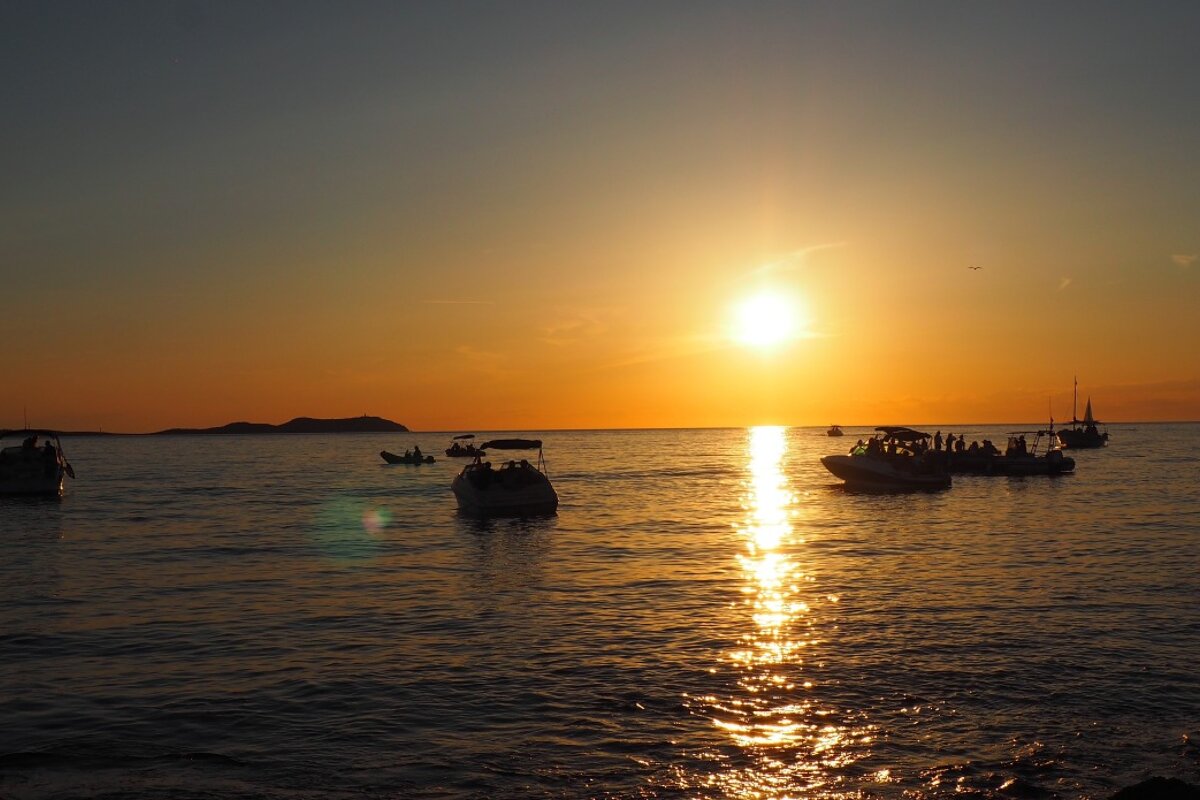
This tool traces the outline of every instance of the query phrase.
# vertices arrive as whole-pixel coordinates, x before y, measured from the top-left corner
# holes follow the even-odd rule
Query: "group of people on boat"
[[[61,456],[59,450],[51,439],[47,438],[43,445],[39,447],[39,436],[31,435],[23,440],[20,447],[11,447],[0,450],[0,459],[7,460],[16,460],[28,462],[41,459],[47,466],[47,474],[51,474],[60,464]]]
[[[470,467],[466,470],[467,477],[476,487],[482,489],[495,484],[514,487],[528,485],[538,481],[541,475],[525,458],[518,461],[510,460],[497,470],[493,468],[490,461],[485,461]]]
[[[448,457],[469,457],[479,455],[483,455],[484,451],[478,449],[472,444],[468,442],[465,446],[455,441],[445,452]]]
[[[968,446],[963,435],[957,437],[952,433],[948,433],[944,440],[939,429],[932,438],[932,443],[926,439],[916,439],[903,447],[914,456],[921,456],[927,453],[998,455],[1000,452],[990,440],[984,439],[982,443],[973,440]],[[861,438],[850,451],[850,455],[892,455],[903,454],[897,440],[874,437],[865,442]],[[1020,440],[1021,455],[1027,452],[1023,435]],[[1008,454],[1013,454],[1013,447],[1010,443]]]

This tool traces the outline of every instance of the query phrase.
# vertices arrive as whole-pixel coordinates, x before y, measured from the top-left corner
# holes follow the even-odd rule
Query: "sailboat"
[[[1103,424],[1094,419],[1091,401],[1089,395],[1083,420],[1077,419],[1077,378],[1074,385],[1073,418],[1070,427],[1064,428],[1058,431],[1058,437],[1063,447],[1069,449],[1076,449],[1097,448],[1106,446],[1109,438],[1109,434],[1106,428],[1102,431],[1097,427]]]

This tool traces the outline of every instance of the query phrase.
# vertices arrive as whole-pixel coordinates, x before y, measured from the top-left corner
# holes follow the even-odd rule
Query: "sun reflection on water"
[[[792,523],[803,515],[782,468],[786,447],[786,428],[761,427],[750,430],[748,475],[744,502],[745,516],[737,528],[745,548],[738,556],[745,579],[743,601],[733,609],[745,618],[744,631],[736,646],[723,655],[736,680],[727,696],[696,698],[713,723],[740,750],[725,768],[710,777],[709,786],[727,797],[784,799],[814,793],[831,796],[845,792],[845,768],[862,756],[861,750],[871,734],[869,727],[850,723],[847,717],[822,704],[818,684],[807,674],[806,657],[810,649],[821,645],[813,606],[837,602],[835,597],[820,595],[797,558],[797,548],[805,543]]]

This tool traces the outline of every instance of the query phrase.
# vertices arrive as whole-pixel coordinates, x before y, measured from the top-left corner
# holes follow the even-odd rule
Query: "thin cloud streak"
[[[436,299],[432,300],[422,300],[422,304],[437,305],[494,305],[496,301],[474,300],[449,300]]]
[[[547,344],[559,347],[602,336],[610,329],[610,320],[620,315],[623,310],[619,308],[598,308],[567,309],[557,321],[543,327],[540,332],[539,340]]]
[[[849,245],[847,241],[833,242],[813,245],[794,250],[775,260],[759,266],[746,273],[746,278],[774,271],[792,270],[801,267],[809,254],[823,250],[841,248]]]
[[[1197,260],[1198,256],[1197,254],[1175,254],[1171,256],[1172,261],[1177,265],[1184,268],[1188,268]]]
[[[597,372],[607,370],[690,357],[738,348],[745,349],[744,345],[731,340],[729,336],[717,334],[709,334],[665,340],[654,344],[639,353],[597,366],[593,371]],[[792,341],[832,338],[830,334],[813,331],[804,331],[792,337]]]

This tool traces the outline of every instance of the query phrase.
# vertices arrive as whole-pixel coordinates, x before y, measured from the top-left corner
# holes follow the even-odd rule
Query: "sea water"
[[[1122,425],[1107,449],[1075,452],[1076,474],[1017,478],[958,476],[948,492],[882,496],[847,494],[819,464],[820,455],[846,451],[866,429],[836,440],[815,429],[538,432],[561,501],[558,515],[547,519],[479,521],[457,517],[449,483],[464,462],[440,457],[451,434],[73,438],[63,442],[77,475],[61,501],[0,499],[0,797],[10,800],[70,797],[179,798],[706,798],[1022,796],[1101,797],[1156,773],[1200,782],[1200,425]],[[377,454],[417,445],[439,457],[431,466],[385,466]],[[942,430],[1003,443],[1005,429],[969,426]]]

